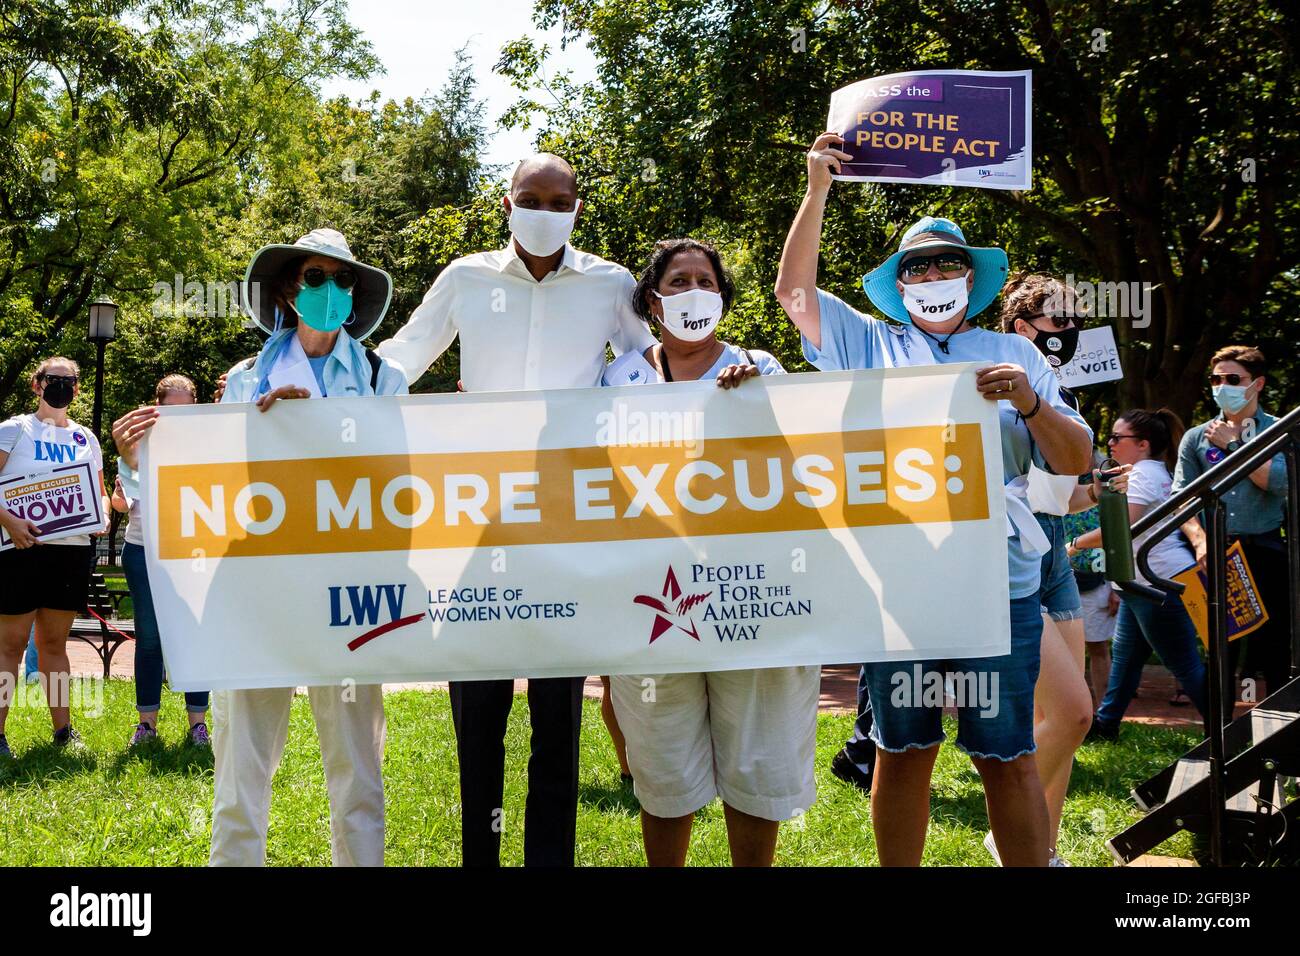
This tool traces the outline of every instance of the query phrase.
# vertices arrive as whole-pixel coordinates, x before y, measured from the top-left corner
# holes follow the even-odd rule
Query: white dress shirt
[[[507,247],[455,259],[442,271],[408,321],[393,338],[379,344],[378,354],[402,367],[411,384],[460,336],[460,378],[466,391],[594,387],[600,383],[605,364],[606,342],[616,354],[647,348],[655,340],[631,307],[635,281],[626,268],[566,245],[560,265],[539,282],[533,278],[514,249],[513,239]]]

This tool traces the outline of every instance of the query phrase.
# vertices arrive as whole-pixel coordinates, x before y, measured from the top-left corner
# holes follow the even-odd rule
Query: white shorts
[[[665,675],[617,675],[610,678],[613,703],[624,737],[636,795],[646,813],[668,819],[694,813],[720,795],[725,803],[746,814],[768,820],[787,820],[808,810],[817,795],[814,774],[817,708],[820,695],[820,666],[810,666]]]
[[[1114,635],[1117,616],[1109,613],[1109,597],[1112,592],[1111,586],[1107,583],[1088,591],[1081,591],[1080,596],[1086,643],[1098,643],[1109,641]]]

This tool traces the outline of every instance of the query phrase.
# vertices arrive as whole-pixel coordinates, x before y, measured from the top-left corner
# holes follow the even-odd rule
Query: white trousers
[[[285,746],[294,687],[268,689],[215,691],[212,696],[212,740],[214,759],[214,797],[210,861],[212,866],[262,866],[265,862],[272,782]],[[327,686],[307,688],[320,743],[330,805],[332,863],[337,866],[382,866],[384,858],[384,808],[382,766],[385,737],[382,685],[360,685],[350,688]]]

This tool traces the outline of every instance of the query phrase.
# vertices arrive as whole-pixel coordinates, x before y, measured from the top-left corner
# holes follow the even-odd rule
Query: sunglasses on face
[[[1033,321],[1042,320],[1046,320],[1050,322],[1055,330],[1063,331],[1073,326],[1075,322],[1075,318],[1071,316],[1051,316],[1044,314],[1033,316]]]
[[[318,267],[310,267],[302,273],[302,280],[308,286],[314,288],[321,286],[327,278],[332,278],[337,286],[341,289],[350,289],[356,284],[356,275],[351,269],[341,268],[333,273],[328,273]]]
[[[1243,376],[1237,373],[1215,374],[1211,373],[1209,377],[1210,384],[1215,387],[1224,384],[1232,386],[1236,386],[1240,384],[1244,381],[1250,381],[1253,379],[1248,376]]]
[[[42,374],[39,380],[46,385],[57,383],[64,383],[75,386],[79,380],[77,376],[66,376],[62,375]]]
[[[1108,445],[1117,443],[1125,439],[1132,439],[1136,440],[1137,436],[1133,435],[1125,435],[1112,433],[1107,440]]]
[[[929,256],[920,256],[912,258],[902,263],[899,270],[899,276],[914,279],[922,278],[927,274],[932,263],[936,266],[940,273],[949,276],[961,275],[970,265],[970,259],[962,253],[947,252]]]

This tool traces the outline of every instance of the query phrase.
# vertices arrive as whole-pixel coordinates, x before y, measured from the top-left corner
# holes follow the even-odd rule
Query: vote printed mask
[[[655,293],[660,298],[663,312],[662,326],[678,339],[691,342],[701,341],[713,332],[722,316],[724,304],[721,295],[710,290],[693,289],[686,292],[665,296]]]
[[[941,321],[953,317],[966,308],[968,301],[967,276],[952,279],[903,284],[901,296],[905,307],[912,316],[932,321]]]

